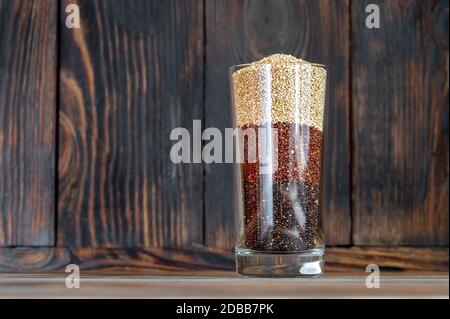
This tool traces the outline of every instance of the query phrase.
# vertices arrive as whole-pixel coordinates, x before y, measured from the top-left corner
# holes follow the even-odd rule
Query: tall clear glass
[[[249,64],[230,67],[230,77],[235,128],[239,131],[239,144],[240,162],[235,167],[236,208],[241,218],[240,234],[235,250],[237,274],[248,276],[317,276],[323,274],[325,248],[323,235],[320,227],[322,214],[322,173],[326,84],[327,71],[324,65],[303,63],[277,65],[269,64]]]

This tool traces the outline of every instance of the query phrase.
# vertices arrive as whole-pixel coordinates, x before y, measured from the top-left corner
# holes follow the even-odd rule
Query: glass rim
[[[301,64],[308,64],[314,67],[319,67],[324,69],[327,70],[327,66],[323,64],[317,63],[312,63],[305,61],[306,62],[294,63],[284,63],[284,65],[291,65],[295,66]],[[254,63],[242,63],[244,64],[239,64],[230,66],[228,69],[230,72],[238,68],[242,68],[245,67],[250,66]],[[261,63],[263,64],[258,64],[258,66],[273,65],[269,63]]]

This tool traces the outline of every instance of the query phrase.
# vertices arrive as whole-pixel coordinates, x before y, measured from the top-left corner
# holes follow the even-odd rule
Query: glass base
[[[236,247],[235,251],[236,265],[236,271],[240,276],[261,277],[314,277],[321,276],[324,272],[324,260],[325,250],[322,248],[316,248],[309,250],[298,252],[272,252],[256,251],[240,247]]]

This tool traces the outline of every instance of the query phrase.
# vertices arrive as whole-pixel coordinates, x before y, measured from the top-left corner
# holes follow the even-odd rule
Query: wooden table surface
[[[349,248],[329,247],[327,251],[324,277],[313,279],[308,278],[270,279],[237,277],[234,271],[235,265],[232,252],[199,248],[194,250],[135,249],[52,248],[30,249],[0,249],[0,298],[40,298],[44,297],[57,298],[89,298],[93,297],[106,298],[307,298],[311,297],[334,298],[359,297],[366,298],[377,297],[435,297],[448,298],[449,280],[448,273],[448,248],[374,247],[355,247]],[[65,285],[66,265],[75,264],[80,267],[81,289],[67,289]],[[365,269],[368,264],[377,264],[380,268],[381,287],[377,289],[368,289],[365,285],[366,274]]]
[[[182,275],[154,276],[145,276],[121,274],[111,275],[99,275],[90,273],[81,277],[79,289],[74,288],[70,289],[65,287],[65,276],[61,274],[12,274],[4,273],[0,275],[0,298],[239,298],[389,298],[449,298],[449,283],[448,272],[432,273],[421,272],[417,273],[381,273],[380,288],[369,289],[365,285],[365,273],[331,273],[319,278],[244,278],[235,276],[232,272],[214,273],[208,274],[187,273]]]

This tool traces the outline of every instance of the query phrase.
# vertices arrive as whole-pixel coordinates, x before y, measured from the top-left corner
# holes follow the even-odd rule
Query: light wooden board
[[[0,276],[0,298],[170,298],[379,298],[383,297],[396,298],[448,298],[449,281],[448,274],[437,274],[417,275],[411,274],[402,276],[396,275],[381,275],[380,288],[366,288],[364,276],[341,276],[337,274],[314,279],[303,278],[265,279],[230,277],[142,277],[125,276],[105,277],[92,276],[81,277],[79,289],[75,288],[70,289],[65,287],[65,276],[44,276],[8,275],[4,274]]]

